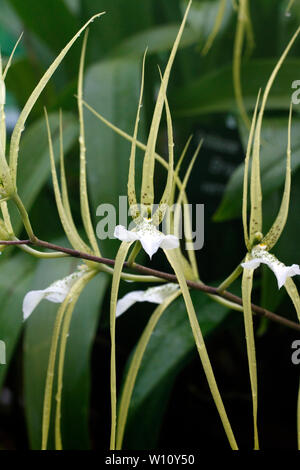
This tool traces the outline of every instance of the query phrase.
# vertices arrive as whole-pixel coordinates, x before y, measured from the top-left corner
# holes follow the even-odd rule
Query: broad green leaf
[[[286,165],[286,158],[288,118],[270,118],[264,120],[262,132],[262,138],[263,144],[261,148],[261,177],[262,181],[263,197],[265,197],[275,190],[279,188],[284,184]],[[217,211],[214,216],[214,221],[222,221],[240,217],[242,206],[242,194],[244,167],[243,162],[234,172],[230,178],[221,203]],[[292,147],[291,166],[292,174],[300,165],[300,120],[294,117],[292,128]]]
[[[169,98],[171,108],[176,116],[195,116],[212,113],[220,113],[237,112],[237,108],[232,81],[232,70],[231,66],[226,66],[208,74],[202,76],[184,87],[174,90]],[[242,87],[243,91],[244,105],[247,110],[254,109],[259,89],[264,87],[270,75],[276,64],[276,61],[271,59],[256,59],[249,61],[241,66]],[[300,64],[300,60],[295,58],[290,58],[285,60],[272,87],[265,109],[289,109],[291,94],[291,77],[297,77]]]
[[[101,274],[91,281],[82,294],[74,310],[67,347],[62,396],[62,432],[64,449],[85,449],[89,447],[88,419],[89,410],[90,378],[89,362],[92,343],[96,330],[100,311],[100,307],[106,286],[106,277]],[[43,300],[26,322],[25,329],[24,361],[25,407],[30,442],[33,449],[41,449],[41,431],[45,381],[48,363],[52,330],[59,305]],[[78,260],[64,260],[56,261],[43,261],[39,262],[36,274],[30,289],[45,288],[55,280],[60,279],[74,271],[78,264]],[[53,448],[53,436],[51,432],[49,448]],[[55,409],[55,400],[53,400],[53,409]]]
[[[15,347],[24,325],[23,321],[22,306],[22,302],[25,295],[31,282],[35,267],[35,263],[33,259],[26,255],[22,254],[17,254],[12,257],[7,259],[1,260],[0,269],[0,340],[4,341],[6,346],[6,365],[0,364],[0,388],[2,387]]]
[[[17,13],[22,21],[22,23],[56,54],[58,54],[64,45],[76,32],[80,26],[78,20],[62,0],[43,0],[43,2],[37,2],[34,0],[28,0],[24,2],[21,0],[9,0],[9,2]],[[78,52],[74,49],[66,60],[68,73],[74,72],[77,64]]]
[[[180,298],[167,308],[155,328],[143,357],[142,363],[137,377],[129,410],[128,422],[125,432],[124,449],[142,449],[154,447],[159,433],[161,420],[176,377],[195,352],[195,343],[186,312],[184,301]],[[228,313],[228,309],[214,302],[201,292],[193,291],[191,295],[202,332],[205,337],[219,326]],[[124,379],[129,366],[130,357],[124,375]]]
[[[154,17],[154,8],[152,0],[144,0],[140,3],[135,0],[127,0],[125,3],[124,0],[98,0],[96,3],[95,0],[81,0],[81,12],[86,20],[91,16],[100,11],[106,11],[107,13],[102,24],[95,24],[91,30],[89,36],[89,48],[87,52],[88,56],[92,61],[99,60],[100,57],[107,56],[109,52],[115,48],[126,38],[147,28],[151,28]]]
[[[164,52],[172,48],[175,38],[181,24],[169,24],[167,25],[157,26],[148,30],[143,31],[135,35],[124,40],[112,53],[114,55],[125,56],[139,56],[143,54],[146,48],[148,48],[148,54]],[[190,27],[186,27],[183,33],[179,48],[187,47],[197,42],[199,35],[197,32]]]

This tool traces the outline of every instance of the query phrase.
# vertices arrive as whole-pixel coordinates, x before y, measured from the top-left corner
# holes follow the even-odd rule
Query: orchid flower
[[[243,263],[235,272],[238,276],[243,267],[242,288],[242,293],[246,341],[252,397],[253,409],[254,441],[254,449],[259,450],[259,443],[257,427],[257,410],[258,406],[257,395],[257,377],[255,343],[251,303],[251,296],[254,270],[262,263],[267,264],[276,276],[279,288],[284,285],[294,304],[300,321],[300,298],[296,287],[291,278],[293,276],[300,273],[299,265],[286,266],[269,252],[277,242],[284,228],[288,216],[291,182],[291,129],[292,103],[290,107],[288,127],[288,135],[285,184],[281,205],[277,217],[265,237],[262,233],[263,222],[262,217],[262,193],[260,171],[260,153],[262,120],[268,96],[272,85],[281,66],[300,31],[299,27],[276,65],[267,83],[262,99],[261,107],[258,114],[258,107],[260,96],[259,92],[253,116],[249,137],[245,161],[243,193],[242,215],[245,243],[248,252]],[[248,179],[249,163],[252,150],[252,160],[250,186],[250,196],[251,206],[249,224],[247,212],[248,196]],[[232,280],[236,276],[232,275]]]
[[[116,310],[116,317],[118,317],[129,309],[134,303],[139,302],[148,302],[158,304],[162,303],[169,297],[174,293],[179,290],[178,284],[171,283],[167,283],[162,285],[153,287],[146,290],[133,291],[126,294],[123,298],[118,300]]]
[[[156,228],[152,223],[152,219],[148,219],[144,218],[142,222],[137,225],[134,231],[130,231],[121,225],[115,226],[114,236],[120,240],[126,242],[139,241],[144,249],[151,259],[153,255],[160,247],[164,249],[173,249],[179,247],[179,241],[177,237],[173,235],[165,235]]]
[[[24,320],[28,318],[41,301],[44,299],[54,303],[62,303],[66,298],[72,287],[78,279],[82,277],[84,270],[77,271],[66,277],[53,283],[48,287],[42,290],[37,290],[29,291],[26,295],[23,301],[23,305],[22,310],[23,310]]]
[[[138,126],[143,95],[145,54],[143,60],[141,88],[133,136],[129,163],[128,186],[128,198],[132,216],[136,226],[130,232],[123,226],[115,227],[115,236],[122,241],[121,245],[116,256],[112,284],[110,308],[111,354],[111,432],[110,447],[112,451],[116,448],[117,409],[116,394],[115,331],[118,293],[122,269],[132,243],[140,243],[150,257],[161,247],[177,278],[180,289],[182,293],[194,338],[210,389],[231,447],[234,449],[238,449],[217,385],[207,352],[194,307],[190,295],[186,280],[183,260],[178,238],[173,234],[164,235],[157,228],[164,218],[172,197],[176,174],[174,170],[174,149],[172,121],[166,93],[171,70],[192,1],[189,1],[184,17],[170,54],[164,73],[161,77],[161,85],[158,93],[144,156],[141,186],[140,209],[136,210],[138,206],[135,187],[135,157],[137,141]],[[157,209],[154,213],[154,178],[156,146],[158,134],[163,108],[165,108],[167,125],[168,147],[168,172],[164,190]],[[137,251],[135,246],[129,258],[133,262]],[[120,415],[124,414],[121,407]]]

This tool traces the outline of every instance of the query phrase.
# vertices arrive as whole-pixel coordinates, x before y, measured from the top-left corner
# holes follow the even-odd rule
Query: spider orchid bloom
[[[179,241],[177,237],[173,235],[166,235],[161,232],[156,228],[151,219],[145,219],[141,223],[137,224],[135,228],[131,231],[127,230],[124,226],[120,225],[115,227],[114,236],[120,240],[126,242],[139,241],[144,249],[151,259],[153,254],[157,252],[159,248],[168,249],[173,249],[179,247]]]
[[[33,311],[43,299],[56,303],[61,303],[65,300],[71,289],[77,280],[84,274],[84,270],[80,270],[82,271],[77,271],[66,277],[53,283],[48,287],[46,289],[29,291],[24,298],[22,307],[24,319],[25,320],[30,316]]]
[[[276,276],[279,288],[284,285],[296,309],[300,320],[300,298],[296,287],[291,277],[300,273],[299,265],[286,266],[268,252],[273,248],[279,239],[286,223],[289,209],[291,182],[291,136],[292,102],[290,108],[289,116],[285,184],[281,204],[277,216],[265,237],[262,233],[263,224],[262,203],[263,196],[261,183],[260,164],[261,131],[264,112],[269,93],[278,72],[300,31],[299,27],[281,56],[268,81],[263,94],[259,113],[258,108],[260,97],[259,92],[254,112],[249,135],[245,161],[243,189],[242,215],[245,243],[248,252],[245,261],[241,264],[243,268],[242,285],[242,295],[245,331],[252,397],[254,437],[254,450],[259,450],[259,442],[257,425],[258,395],[256,358],[251,298],[253,279],[253,271],[262,263],[267,264]],[[250,186],[250,216],[248,225],[248,177],[251,152],[252,152]]]
[[[260,244],[252,249],[251,254],[251,259],[241,264],[242,267],[250,269],[255,269],[262,263],[267,264],[274,273],[277,279],[279,289],[284,285],[287,279],[291,277],[296,275],[300,275],[300,269],[299,265],[295,264],[290,266],[286,266],[281,262],[273,255],[267,252],[266,245]]]
[[[127,294],[122,298],[118,300],[116,310],[116,317],[118,317],[126,311],[133,305],[137,302],[148,302],[158,304],[160,304],[179,289],[179,285],[172,283],[165,284],[147,289],[148,290],[133,291]]]

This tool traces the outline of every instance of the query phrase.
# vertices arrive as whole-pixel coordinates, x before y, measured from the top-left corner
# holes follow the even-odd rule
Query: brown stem
[[[116,260],[96,256],[81,252],[73,249],[67,248],[54,244],[38,239],[33,241],[26,239],[28,240],[4,241],[0,241],[0,245],[32,245],[46,248],[55,251],[63,252],[73,257],[92,261],[110,266],[114,266]],[[221,291],[217,288],[203,284],[203,283],[187,280],[187,284],[190,288],[221,297],[242,306],[242,299],[239,297],[227,291]],[[260,316],[261,316],[295,330],[300,332],[300,324],[299,324],[279,315],[252,303],[252,311]],[[125,261],[123,267],[132,269],[143,274],[155,276],[168,281],[177,283],[177,278],[175,275],[149,268],[136,263],[130,264]]]

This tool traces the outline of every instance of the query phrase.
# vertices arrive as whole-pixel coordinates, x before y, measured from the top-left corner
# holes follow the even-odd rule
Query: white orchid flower
[[[53,283],[48,287],[46,289],[29,291],[24,298],[22,310],[23,310],[24,320],[26,320],[37,306],[43,299],[56,303],[61,303],[64,301],[75,282],[83,275],[84,271],[83,270],[77,271],[66,277]]]
[[[266,249],[266,245],[261,244],[253,248],[251,252],[252,259],[246,262],[241,264],[242,267],[250,269],[255,269],[262,263],[267,264],[274,273],[277,279],[279,289],[283,286],[288,278],[296,275],[300,275],[300,269],[299,265],[295,264],[290,266],[286,266],[281,262],[273,255],[269,253]]]
[[[140,223],[131,231],[127,230],[124,226],[120,225],[115,227],[114,236],[120,240],[126,242],[139,241],[144,249],[151,259],[153,254],[157,252],[159,248],[168,249],[173,249],[179,247],[179,241],[177,237],[173,235],[166,235],[159,231],[152,222],[152,220],[144,218],[144,220]]]
[[[157,304],[161,304],[165,300],[177,290],[179,289],[179,285],[173,283],[169,283],[158,286],[147,289],[148,290],[133,291],[127,294],[117,302],[116,313],[116,318],[122,314],[130,308],[134,303],[139,302],[148,302]]]

